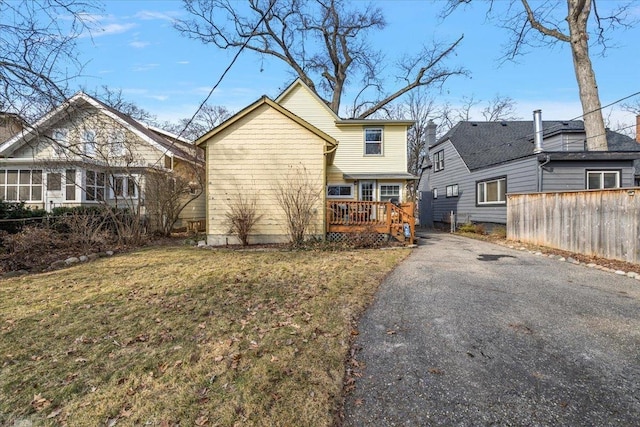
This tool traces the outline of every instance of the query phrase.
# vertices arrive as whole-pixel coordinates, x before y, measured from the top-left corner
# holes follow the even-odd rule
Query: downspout
[[[544,166],[550,162],[551,160],[549,155],[545,155],[545,161],[542,163],[538,165],[538,179],[537,192],[542,192],[543,190],[543,178]]]
[[[337,150],[338,144],[336,143],[334,147],[328,150],[323,152],[323,154],[325,157],[325,161],[323,177],[323,186],[322,193],[323,191],[322,204],[322,221],[323,231],[322,235],[323,237],[323,241],[326,241],[327,235],[327,205],[326,201],[327,193],[327,178],[328,166],[327,162],[328,160],[328,156]]]

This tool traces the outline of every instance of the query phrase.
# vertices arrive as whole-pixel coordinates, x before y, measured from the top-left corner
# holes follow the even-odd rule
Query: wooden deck
[[[327,202],[327,232],[350,233],[369,232],[373,231],[378,233],[390,235],[397,240],[411,245],[415,240],[415,230],[414,203],[408,203],[397,205],[390,202],[344,201],[331,200]],[[405,233],[405,228],[408,228],[408,233]]]

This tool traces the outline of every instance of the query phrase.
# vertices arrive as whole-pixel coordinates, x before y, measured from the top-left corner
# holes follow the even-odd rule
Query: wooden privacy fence
[[[581,191],[507,195],[507,238],[513,240],[561,249],[573,252],[635,263],[640,263],[640,188],[632,189],[590,190]]]

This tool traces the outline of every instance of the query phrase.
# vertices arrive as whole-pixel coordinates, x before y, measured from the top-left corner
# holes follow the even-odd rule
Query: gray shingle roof
[[[534,131],[532,121],[476,122],[464,121],[457,124],[441,138],[437,142],[430,150],[437,151],[438,146],[449,139],[470,170],[474,170],[506,162],[533,155],[534,146],[533,141]],[[544,138],[560,133],[584,133],[584,125],[582,121],[543,121]],[[640,145],[633,139],[619,133],[607,130],[607,138],[609,145],[609,151],[640,151]]]

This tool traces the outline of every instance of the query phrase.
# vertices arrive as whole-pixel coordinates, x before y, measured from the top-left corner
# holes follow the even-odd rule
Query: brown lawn
[[[12,425],[17,421],[30,421],[35,425],[68,425],[72,426],[123,425],[173,426],[212,425],[331,426],[341,403],[343,379],[354,321],[370,302],[382,278],[409,254],[409,250],[307,251],[281,251],[261,252],[217,251],[180,247],[158,247],[92,262],[56,272],[0,280],[0,425]]]

